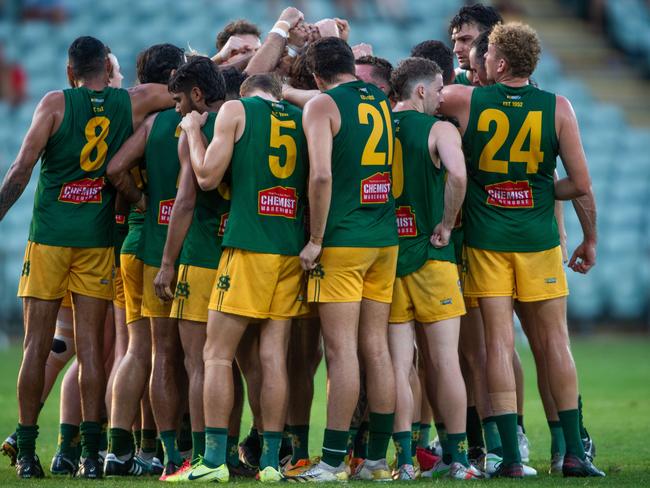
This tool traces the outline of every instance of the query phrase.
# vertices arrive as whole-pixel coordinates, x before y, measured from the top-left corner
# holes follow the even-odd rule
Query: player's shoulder
[[[46,110],[52,110],[61,108],[65,106],[65,95],[63,90],[54,90],[46,93],[41,99],[38,104],[37,109]]]
[[[303,109],[305,116],[312,116],[318,114],[323,114],[333,110],[337,109],[336,103],[333,97],[328,93],[320,93],[314,97],[306,103],[304,109]]]

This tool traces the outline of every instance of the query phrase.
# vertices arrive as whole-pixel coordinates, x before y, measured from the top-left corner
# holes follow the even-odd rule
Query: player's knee
[[[60,363],[65,364],[74,354],[74,345],[71,337],[56,335],[53,339],[50,351],[50,354],[54,356]]]

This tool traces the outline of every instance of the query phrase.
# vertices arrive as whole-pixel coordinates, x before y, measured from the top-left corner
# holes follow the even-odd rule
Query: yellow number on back
[[[392,189],[393,197],[396,199],[400,197],[403,191],[404,183],[403,160],[403,151],[401,143],[399,139],[395,138],[392,174]]]
[[[108,149],[108,146],[105,140],[108,135],[109,131],[110,120],[106,117],[102,116],[98,116],[90,119],[85,126],[85,135],[87,142],[82,149],[80,156],[80,166],[84,171],[89,172],[94,171],[102,167],[105,161]],[[94,150],[96,150],[94,158],[91,157]],[[98,134],[97,129],[101,129]]]
[[[358,109],[358,119],[360,124],[367,125],[372,124],[371,133],[367,141],[362,154],[361,165],[381,165],[392,164],[393,154],[393,135],[392,124],[388,107],[385,100],[380,102],[381,112],[373,105],[366,103],[359,104]],[[385,152],[378,152],[377,147],[384,133],[384,125],[386,128],[388,139],[388,154]]]
[[[509,162],[526,163],[526,172],[530,174],[537,173],[539,163],[543,162],[544,154],[541,148],[542,111],[532,111],[528,113],[510,148],[509,161],[493,159],[505,142],[508,136],[510,128],[509,120],[505,113],[496,109],[486,109],[480,114],[477,126],[477,130],[481,132],[489,132],[492,121],[496,123],[495,131],[492,137],[484,147],[479,157],[479,169],[487,172],[507,174]],[[527,138],[529,138],[529,151],[523,151],[523,145]]]
[[[272,115],[271,117],[270,147],[278,149],[284,145],[286,152],[286,157],[284,165],[281,164],[279,156],[269,155],[269,164],[272,174],[276,177],[282,179],[288,178],[293,174],[296,164],[297,150],[294,138],[290,135],[281,133],[281,128],[290,129],[296,129],[296,122],[293,120],[281,120]]]

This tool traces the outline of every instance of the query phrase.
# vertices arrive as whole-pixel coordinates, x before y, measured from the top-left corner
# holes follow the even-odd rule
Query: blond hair
[[[541,46],[539,38],[535,30],[528,25],[522,23],[514,22],[513,23],[499,24],[495,26],[489,36],[489,41],[508,62],[512,75],[518,78],[527,78],[531,76],[535,69],[540,58],[541,50]]]

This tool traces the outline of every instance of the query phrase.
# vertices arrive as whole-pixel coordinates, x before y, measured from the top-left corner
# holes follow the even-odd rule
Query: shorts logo
[[[309,271],[309,274],[310,278],[319,279],[320,279],[324,278],[325,274],[323,267],[321,264],[317,264],[315,268]]]
[[[224,291],[228,291],[230,287],[230,276],[228,275],[221,275],[218,280],[217,287],[219,289]]]
[[[557,279],[554,277],[550,277],[552,278],[546,278],[545,281],[546,284],[553,284],[557,283]]]
[[[533,208],[534,204],[532,192],[528,181],[509,181],[487,185],[485,189],[488,195],[486,203],[493,206],[505,208]]]
[[[126,220],[126,216],[125,215],[117,214],[115,216],[115,223],[120,225],[125,224]]]
[[[226,226],[228,221],[229,213],[225,213],[221,215],[219,227],[218,232],[218,236],[221,237],[224,235]]]
[[[30,272],[30,260],[26,260],[23,265],[21,273],[21,276],[29,276]]]
[[[398,232],[399,237],[413,237],[417,236],[416,217],[410,206],[401,206],[396,209],[396,216]]]
[[[297,203],[298,199],[295,188],[290,188],[279,186],[259,191],[258,196],[258,214],[263,215],[284,217],[292,219],[295,219],[297,214]]]
[[[179,281],[177,284],[175,292],[175,297],[185,299],[189,298],[190,292],[190,287],[188,282],[183,281]]]
[[[171,215],[173,206],[175,199],[164,200],[160,201],[159,205],[158,218],[158,225],[169,225]]]
[[[105,186],[105,180],[103,176],[99,178],[86,178],[64,184],[61,188],[58,201],[66,203],[80,204],[85,203],[102,203],[102,191]]]
[[[446,298],[441,300],[440,299],[440,304],[443,305],[451,305],[453,303],[452,298]]]
[[[377,173],[361,181],[360,198],[362,204],[382,204],[388,202],[391,189],[391,182],[390,173],[386,172],[387,173]]]

